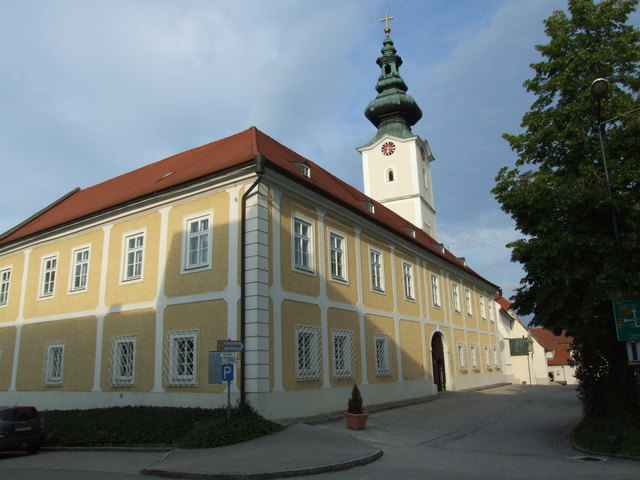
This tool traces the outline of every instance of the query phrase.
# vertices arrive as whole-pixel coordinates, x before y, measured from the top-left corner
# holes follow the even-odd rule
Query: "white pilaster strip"
[[[169,214],[172,207],[168,206],[160,209],[160,221],[159,244],[157,263],[157,285],[156,289],[157,293],[155,305],[156,320],[155,329],[154,375],[154,384],[151,392],[163,392],[162,382],[163,362],[163,351],[164,311],[167,305],[167,301],[164,290],[165,283],[166,269],[168,251],[167,247],[168,241],[168,232]]]
[[[358,296],[357,301],[358,319],[359,317],[360,343],[361,371],[362,376],[361,383],[363,385],[368,384],[368,373],[367,368],[366,345],[365,316],[365,309],[363,291],[363,276],[362,269],[361,246],[361,229],[356,226],[355,231],[356,265],[357,285],[358,287],[357,292]]]
[[[273,312],[273,333],[272,344],[274,364],[273,366],[274,382],[273,392],[284,391],[282,365],[283,358],[282,345],[282,329],[281,308],[282,302],[281,273],[281,214],[280,210],[281,194],[280,190],[272,189],[273,200],[272,205],[272,250],[273,254],[272,263],[272,278],[273,283],[270,290]]]
[[[259,184],[254,192],[247,198],[246,225],[246,237],[245,280],[246,284],[245,309],[245,351],[243,368],[245,373],[245,388],[247,393],[268,392],[270,387],[269,372],[269,231],[268,189],[264,184]]]
[[[103,234],[103,239],[102,254],[100,262],[100,276],[98,288],[98,304],[96,310],[96,317],[97,321],[96,328],[96,341],[94,367],[94,382],[92,391],[97,392],[101,391],[102,356],[104,333],[104,320],[108,310],[106,303],[107,275],[109,259],[110,238],[112,223],[102,228]]]
[[[330,338],[328,330],[328,304],[326,292],[326,283],[327,279],[326,268],[325,237],[324,211],[318,210],[318,236],[317,240],[318,262],[318,269],[320,285],[320,290],[318,302],[320,308],[321,322],[322,349],[323,383],[322,388],[331,388],[329,362],[329,340]]]
[[[240,243],[241,221],[239,205],[240,205],[241,186],[237,185],[227,190],[230,199],[228,217],[229,218],[228,227],[229,236],[228,241],[228,270],[227,275],[228,281],[224,293],[224,299],[227,305],[227,337],[231,339],[236,339],[239,335],[238,304],[240,297],[239,258],[238,246]],[[235,393],[239,392],[239,376],[235,375],[231,391]]]
[[[21,342],[22,323],[24,322],[24,310],[29,262],[30,262],[31,248],[24,251],[23,274],[21,287],[16,330],[16,334],[14,346],[14,354],[13,359],[11,380],[9,390],[14,392],[16,389],[17,374],[20,350]]]
[[[404,381],[402,365],[402,353],[400,333],[400,318],[398,305],[399,301],[398,298],[400,294],[404,295],[404,283],[403,285],[402,292],[397,288],[395,247],[390,247],[391,277],[392,275],[392,290],[391,294],[393,295],[394,309],[393,313],[396,343],[396,355],[398,370],[398,381]]]

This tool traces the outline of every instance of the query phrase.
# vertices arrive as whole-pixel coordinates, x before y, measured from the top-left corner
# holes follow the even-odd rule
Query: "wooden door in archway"
[[[446,386],[445,361],[444,350],[442,340],[442,334],[436,333],[433,337],[431,343],[432,361],[434,382],[437,386],[438,391],[446,391]]]

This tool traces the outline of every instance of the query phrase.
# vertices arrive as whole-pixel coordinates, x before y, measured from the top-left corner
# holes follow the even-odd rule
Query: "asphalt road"
[[[569,439],[571,428],[580,420],[581,408],[574,386],[544,386],[512,385],[477,392],[447,394],[427,403],[378,412],[371,415],[366,430],[355,434],[358,439],[384,451],[384,456],[374,463],[347,471],[315,476],[316,480],[333,479],[473,479],[520,478],[569,479],[640,479],[640,461],[601,457],[601,461],[583,460],[589,456],[572,448]],[[340,421],[322,425],[323,428],[338,429],[342,427]]]
[[[425,403],[371,413],[366,431],[352,433],[360,441],[384,451],[383,457],[373,463],[345,471],[306,477],[318,480],[331,479],[405,480],[410,479],[546,479],[640,479],[640,461],[602,457],[600,461],[585,461],[586,454],[573,450],[568,439],[571,428],[580,418],[580,406],[574,387],[510,385],[477,392],[447,393]],[[166,454],[161,452],[45,451],[33,456],[11,453],[0,453],[0,479],[94,480],[127,480],[149,478],[138,475],[140,470],[155,463]],[[318,425],[313,428],[344,433],[345,428],[342,420]]]

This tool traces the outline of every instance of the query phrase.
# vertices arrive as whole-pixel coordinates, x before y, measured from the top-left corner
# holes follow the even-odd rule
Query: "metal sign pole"
[[[230,418],[231,405],[230,394],[230,388],[231,382],[229,381],[227,381],[227,401],[228,399],[227,406],[227,418]]]

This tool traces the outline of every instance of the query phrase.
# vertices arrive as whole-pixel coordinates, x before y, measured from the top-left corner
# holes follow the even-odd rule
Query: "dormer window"
[[[369,202],[368,205],[368,209],[369,213],[374,214],[375,214],[375,205],[371,202]]]
[[[301,164],[300,167],[300,168],[302,175],[308,178],[310,178],[311,174],[311,170],[309,166],[305,164]]]

